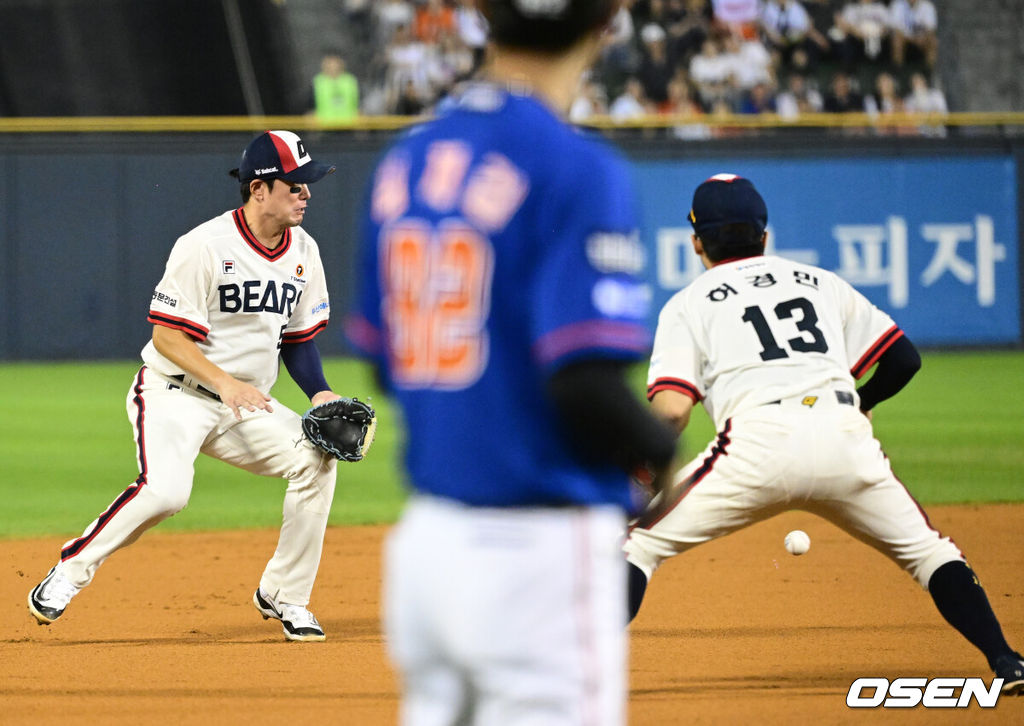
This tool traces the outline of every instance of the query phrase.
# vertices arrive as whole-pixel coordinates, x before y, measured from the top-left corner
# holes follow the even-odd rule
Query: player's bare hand
[[[313,395],[311,399],[311,405],[314,407],[330,401],[336,400],[341,398],[341,396],[329,390],[321,391]]]
[[[233,379],[219,387],[218,392],[223,403],[230,408],[236,420],[241,420],[242,416],[241,412],[242,408],[253,413],[257,410],[274,411],[269,403],[271,398],[252,385]]]
[[[867,411],[862,411],[862,413],[866,416],[869,421],[873,421],[873,413],[872,409]]]

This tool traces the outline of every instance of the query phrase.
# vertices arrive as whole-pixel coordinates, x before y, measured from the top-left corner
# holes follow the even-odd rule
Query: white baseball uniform
[[[818,514],[886,555],[908,571],[924,588],[939,565],[963,558],[956,545],[933,529],[917,502],[894,475],[866,417],[860,411],[853,381],[868,371],[889,346],[903,334],[890,318],[834,273],[776,257],[760,256],[718,264],[670,299],[660,314],[648,378],[648,398],[668,389],[680,392],[705,405],[719,435],[701,454],[680,471],[665,508],[641,518],[631,530],[624,547],[628,559],[649,577],[664,559],[784,511],[796,508]]]
[[[127,395],[127,412],[135,432],[140,475],[80,537],[64,545],[59,569],[80,588],[90,583],[98,567],[113,551],[136,540],[146,529],[186,507],[192,489],[194,459],[201,452],[257,474],[287,479],[282,528],[277,549],[262,575],[261,588],[280,602],[307,605],[317,571],[335,484],[336,462],[303,439],[299,415],[272,399],[273,412],[241,410],[241,422],[216,396],[159,353],[151,340],[142,351],[143,365]],[[329,300],[317,243],[299,227],[287,229],[279,245],[271,251],[256,241],[240,208],[205,222],[177,240],[152,298],[148,321],[187,332],[207,358],[231,375],[268,394],[278,375],[280,343],[308,341],[328,324]]]

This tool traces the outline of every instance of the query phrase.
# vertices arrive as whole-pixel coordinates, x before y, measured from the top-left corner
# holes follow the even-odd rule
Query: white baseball
[[[794,555],[801,555],[805,553],[809,550],[811,541],[808,535],[803,530],[793,530],[786,535],[784,541],[784,545],[787,551]]]

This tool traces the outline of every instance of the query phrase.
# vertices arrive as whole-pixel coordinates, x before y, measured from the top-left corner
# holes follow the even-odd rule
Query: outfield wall
[[[1024,142],[993,139],[880,139],[836,137],[818,140],[737,138],[695,143],[622,140],[621,145],[633,163],[644,213],[642,240],[648,252],[655,303],[661,303],[699,272],[699,263],[689,250],[689,226],[685,219],[693,187],[712,173],[730,171],[753,178],[768,201],[772,243],[775,252],[837,271],[888,312],[921,344],[967,346],[1022,344],[1021,283],[1024,195],[1020,181],[1024,164]],[[3,134],[0,138],[0,359],[133,358],[148,338],[147,304],[173,241],[192,226],[239,204],[237,184],[226,175],[250,137],[249,133]],[[350,300],[356,219],[368,175],[386,136],[323,132],[303,134],[314,157],[337,163],[340,172],[315,185],[305,227],[318,240],[327,271],[336,323]],[[326,354],[345,352],[338,324],[317,339]]]

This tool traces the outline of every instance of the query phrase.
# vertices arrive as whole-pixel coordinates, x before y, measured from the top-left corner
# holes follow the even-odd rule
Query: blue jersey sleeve
[[[579,138],[581,149],[568,156],[576,162],[557,168],[537,223],[542,257],[531,288],[533,356],[548,373],[576,360],[600,358],[632,361],[643,358],[651,348],[647,320],[652,297],[650,286],[642,279],[647,256],[639,238],[636,200],[629,171],[624,161],[603,147]]]

